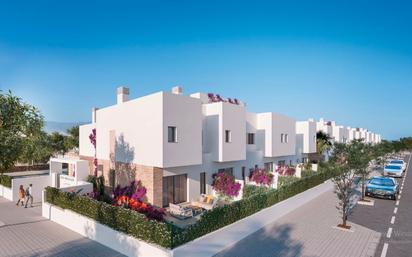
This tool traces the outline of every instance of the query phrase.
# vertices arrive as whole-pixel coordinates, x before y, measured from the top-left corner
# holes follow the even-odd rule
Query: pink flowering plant
[[[98,166],[98,162],[96,154],[96,129],[94,129],[96,128],[92,129],[92,133],[89,136],[90,141],[93,146],[95,150],[95,153],[93,162],[94,166],[94,176],[97,176]]]
[[[268,172],[264,169],[257,168],[253,170],[252,170],[250,178],[250,180],[254,182],[259,185],[268,185],[272,184],[273,180],[273,174],[269,172]]]
[[[229,197],[227,198],[232,199],[237,196],[238,196],[241,188],[241,184],[236,182],[234,176],[230,174],[224,172],[221,172],[213,174],[213,185],[212,183],[213,188],[217,193],[223,197]]]

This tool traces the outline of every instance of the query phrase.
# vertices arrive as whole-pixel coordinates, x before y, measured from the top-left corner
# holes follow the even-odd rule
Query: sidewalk
[[[336,208],[337,200],[332,190],[329,190],[318,197],[286,215],[275,222],[270,224],[217,254],[216,257],[243,256],[254,256],[258,257],[269,256],[334,256],[339,257],[354,256],[374,256],[381,234],[372,230],[356,224],[349,223],[352,227],[353,232],[342,231],[333,227],[341,222],[338,212]]]
[[[13,203],[5,199],[0,197],[0,257],[51,256],[70,256],[89,257],[100,256],[104,257],[115,256],[123,256],[118,253],[106,247],[79,235],[42,217],[41,216],[41,208],[40,204],[35,204],[33,208],[26,208],[18,207]]]

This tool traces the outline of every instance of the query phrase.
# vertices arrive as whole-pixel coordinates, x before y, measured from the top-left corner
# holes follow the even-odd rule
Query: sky
[[[160,91],[169,91],[174,85],[182,85],[185,94],[197,92],[214,93],[245,101],[250,112],[278,112],[300,120],[325,118],[346,126],[363,127],[383,135],[386,140],[412,135],[412,125],[410,99],[412,95],[412,3],[396,1],[171,1],[0,1],[0,90],[10,90],[27,102],[37,106],[48,121],[73,122],[88,122],[91,118],[91,108],[116,104],[116,87],[126,84],[130,89],[130,99]]]

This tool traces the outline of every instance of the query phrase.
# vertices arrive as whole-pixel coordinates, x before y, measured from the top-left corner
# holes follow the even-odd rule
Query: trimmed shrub
[[[11,188],[12,182],[12,178],[10,176],[4,175],[0,175],[0,184],[6,187]]]
[[[293,196],[306,190],[318,185],[331,178],[335,175],[333,172],[327,171],[323,172],[318,172],[310,176],[288,183],[278,189],[269,189],[265,192],[261,192],[263,190],[250,187],[247,191],[248,197],[244,197],[243,199],[221,207],[217,207],[204,213],[198,222],[184,229],[175,229],[172,234],[173,238],[173,247],[176,247],[190,241],[228,225],[253,214],[261,210]]]
[[[55,188],[47,187],[46,190],[46,201],[63,209],[68,209],[92,219],[113,229],[130,235],[134,237],[150,243],[154,243],[167,248],[171,248],[173,244],[172,240],[173,226],[174,225],[147,219],[145,215],[132,210],[114,206],[88,197],[77,194],[62,192]]]
[[[300,178],[293,176],[279,176],[278,179],[278,187],[281,187],[287,184],[293,183],[294,182],[300,179]]]
[[[267,187],[263,186],[249,185],[245,185],[243,189],[243,198],[247,198],[257,193],[265,193],[269,190],[271,190]]]
[[[49,187],[46,188],[46,201],[64,209],[68,209],[95,220],[116,230],[130,235],[141,240],[168,248],[173,248],[198,238],[204,235],[224,227],[284,200],[320,184],[336,175],[333,171],[326,168],[311,175],[285,184],[277,189],[272,189],[250,185],[245,186],[244,197],[242,200],[212,209],[203,213],[201,218],[198,222],[183,229],[179,228],[172,224],[148,219],[145,215],[132,210],[114,206],[91,198],[72,193],[61,192],[57,189]]]

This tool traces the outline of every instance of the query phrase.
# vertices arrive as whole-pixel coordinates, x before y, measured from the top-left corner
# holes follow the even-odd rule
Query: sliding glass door
[[[187,200],[187,174],[184,174],[180,175],[164,177],[163,178],[163,207],[167,207],[170,203],[178,204],[179,203],[186,202]]]

